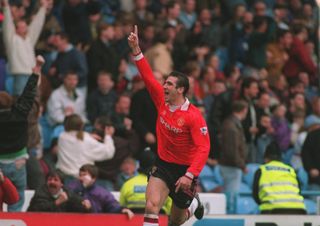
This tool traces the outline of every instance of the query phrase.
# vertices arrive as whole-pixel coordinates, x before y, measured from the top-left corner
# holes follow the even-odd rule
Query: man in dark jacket
[[[96,84],[97,76],[99,71],[103,70],[109,72],[114,76],[117,74],[120,61],[119,56],[117,52],[111,43],[114,39],[114,27],[111,25],[103,24],[99,27],[98,34],[99,38],[93,42],[90,48],[87,53],[87,60],[89,68],[88,87],[89,92],[95,89],[97,85]]]
[[[42,66],[44,62],[43,58],[38,56],[37,58],[36,65],[33,69],[33,74],[30,76],[21,96],[14,102],[12,97],[6,92],[0,92],[0,167],[5,175],[11,180],[16,187],[19,193],[19,201],[13,205],[9,205],[8,210],[11,211],[21,211],[24,201],[24,191],[26,187],[26,168],[25,164],[28,156],[27,152],[28,128],[28,115],[33,105],[36,94],[38,82]]]
[[[245,162],[246,158],[246,154],[247,148],[245,140],[245,136],[243,128],[241,123],[246,117],[248,110],[248,104],[244,101],[235,101],[232,105],[232,115],[224,121],[221,130],[221,154],[219,163],[220,163],[221,174],[223,178],[224,184],[224,191],[227,196],[227,209],[228,213],[234,213],[236,204],[235,205],[236,198],[240,188],[242,173],[247,171]]]
[[[319,150],[320,144],[320,129],[316,129],[308,133],[308,134],[302,148],[302,154],[301,152],[303,163],[303,165],[309,176],[309,183],[312,184],[316,184],[320,187],[320,154]]]
[[[52,171],[48,173],[46,183],[42,187],[37,190],[32,198],[29,206],[27,211],[34,212],[91,212],[91,204],[89,200],[84,200],[79,196],[70,191],[63,187],[63,178],[62,174],[56,171]]]

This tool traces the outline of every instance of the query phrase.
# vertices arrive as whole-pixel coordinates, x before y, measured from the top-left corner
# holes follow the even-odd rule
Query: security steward
[[[253,197],[258,204],[261,214],[306,214],[305,204],[304,206],[303,198],[300,193],[299,183],[294,169],[281,161],[281,152],[276,142],[273,142],[268,145],[264,155],[265,164],[261,165],[255,174],[253,186]]]

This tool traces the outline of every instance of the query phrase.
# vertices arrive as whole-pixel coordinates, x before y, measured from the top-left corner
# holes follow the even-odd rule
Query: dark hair
[[[103,31],[111,27],[113,27],[113,25],[105,23],[103,23],[99,25],[98,28],[98,32],[97,30],[98,35],[99,39]]]
[[[256,29],[260,28],[263,24],[268,22],[267,19],[267,17],[265,16],[255,16],[252,23],[254,28],[255,29]]]
[[[72,70],[69,70],[63,73],[63,79],[69,76],[69,75],[73,75],[77,76],[78,80],[79,78],[79,76],[77,72]]]
[[[69,38],[68,34],[67,34],[64,32],[58,32],[57,31],[56,36],[58,36],[62,39],[67,40],[67,42],[69,42]]]
[[[249,77],[244,79],[243,80],[241,86],[241,96],[244,97],[244,90],[249,88],[252,84],[253,83],[257,83],[257,80],[255,78]]]
[[[50,170],[46,176],[46,181],[47,181],[49,177],[57,177],[62,181],[60,182],[64,183],[65,176],[64,175],[61,171],[55,170],[51,170],[51,172]]]
[[[189,89],[189,80],[187,76],[187,75],[184,74],[180,72],[174,71],[172,71],[169,75],[169,76],[174,77],[178,78],[177,79],[176,86],[178,88],[182,87],[184,88],[183,95],[183,96],[187,96],[186,95]]]
[[[248,108],[248,103],[242,100],[237,100],[233,102],[232,105],[232,112],[234,113],[238,113],[242,111],[246,108]]]
[[[13,97],[6,92],[4,91],[0,91],[0,109],[7,109],[11,108],[11,105],[12,107],[14,100],[13,102]]]
[[[97,178],[98,176],[98,170],[97,166],[90,164],[86,164],[82,166],[81,166],[79,170],[79,172],[88,172],[93,178]]]
[[[175,5],[178,4],[176,1],[172,0],[168,2],[166,6],[166,10],[168,11],[169,9],[174,8]]]
[[[64,121],[63,125],[64,124],[65,131],[77,131],[77,137],[79,140],[83,140],[83,128],[84,124],[80,116],[76,114],[73,114],[66,117],[65,117]]]
[[[273,160],[281,160],[281,151],[278,144],[274,141],[272,141],[267,147],[265,152],[264,154],[264,158],[267,158]]]
[[[287,34],[290,33],[291,35],[291,31],[287,29],[278,29],[276,33],[277,40],[281,39],[282,38]]]
[[[308,31],[307,30],[307,27],[304,25],[300,23],[296,23],[292,25],[292,33],[295,35],[299,34],[304,30]]]
[[[97,77],[97,78],[101,76],[107,76],[111,78],[112,80],[113,78],[112,73],[105,70],[102,70],[98,72]]]

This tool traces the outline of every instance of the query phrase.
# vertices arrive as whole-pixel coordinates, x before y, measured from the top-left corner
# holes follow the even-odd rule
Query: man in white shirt
[[[66,116],[73,114],[78,114],[85,123],[89,122],[86,116],[85,103],[85,97],[84,93],[78,90],[77,85],[79,80],[78,75],[74,72],[67,72],[64,76],[63,80],[63,84],[52,93],[48,101],[47,108],[48,116],[48,120],[51,125],[54,126],[62,124]]]

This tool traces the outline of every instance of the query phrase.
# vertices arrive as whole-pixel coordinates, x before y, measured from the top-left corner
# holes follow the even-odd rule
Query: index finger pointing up
[[[134,34],[137,35],[138,35],[138,29],[137,25],[134,25]]]

